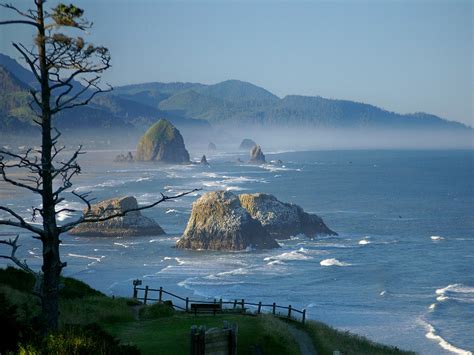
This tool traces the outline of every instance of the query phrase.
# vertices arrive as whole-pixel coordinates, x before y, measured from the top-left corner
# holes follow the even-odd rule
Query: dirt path
[[[298,344],[302,355],[315,355],[317,354],[316,350],[313,345],[312,341],[308,334],[301,330],[290,324],[288,324],[288,328],[290,333]]]

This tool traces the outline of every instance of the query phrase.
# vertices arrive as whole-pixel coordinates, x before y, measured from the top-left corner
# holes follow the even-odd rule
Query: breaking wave
[[[342,267],[344,266],[348,266],[352,265],[350,263],[342,262],[337,259],[333,258],[328,258],[330,259],[325,259],[320,262],[320,265],[323,266],[338,266]]]

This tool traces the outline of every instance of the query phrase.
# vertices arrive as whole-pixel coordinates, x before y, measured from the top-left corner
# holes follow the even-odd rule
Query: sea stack
[[[338,234],[327,227],[321,217],[314,214],[307,214],[299,205],[281,202],[274,196],[270,194],[259,193],[253,194],[241,194],[239,197],[242,207],[246,209],[253,218],[259,220],[264,228],[272,236],[277,239],[285,239],[298,234],[303,234],[311,238],[317,235],[336,235]]]
[[[249,248],[262,249],[277,248],[279,245],[262,226],[260,222],[252,217],[241,205],[238,197],[230,192],[226,191],[216,191],[206,193],[193,203],[191,215],[183,235],[177,242],[176,247],[181,248],[201,250],[226,250],[230,251],[243,250]]]
[[[266,162],[265,156],[262,151],[260,146],[258,145],[256,146],[254,146],[250,152],[250,159],[249,163],[256,164],[265,164]]]
[[[200,162],[201,165],[209,165],[208,161],[207,160],[206,155],[203,155]]]
[[[243,150],[248,151],[253,148],[253,147],[257,145],[253,140],[246,138],[244,139],[243,139],[239,147],[239,150]]]
[[[70,234],[82,236],[100,236],[115,237],[120,236],[124,237],[129,236],[152,236],[165,234],[164,230],[154,221],[147,217],[141,215],[140,211],[132,211],[122,217],[118,217],[99,222],[81,224],[69,231]],[[91,217],[106,217],[117,213],[121,213],[125,211],[138,208],[137,200],[132,195],[120,198],[108,199],[93,205],[90,213]]]
[[[165,119],[161,119],[147,130],[140,140],[137,147],[136,158],[137,161],[150,161],[167,163],[172,164],[181,164],[190,162],[189,154],[185,147],[183,138],[178,129]]]
[[[211,141],[208,145],[208,149],[209,151],[213,151],[217,150],[217,149],[216,145],[212,142]]]

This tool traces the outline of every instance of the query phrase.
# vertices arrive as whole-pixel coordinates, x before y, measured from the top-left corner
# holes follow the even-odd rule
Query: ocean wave
[[[177,257],[171,257],[165,256],[167,257],[164,257],[162,261],[165,261],[172,260],[176,261],[178,265],[182,265],[186,263],[186,262],[181,259]]]
[[[345,266],[349,266],[353,264],[342,262],[337,259],[333,258],[328,258],[330,259],[325,259],[320,262],[320,265],[323,266],[338,266],[342,267]]]
[[[431,324],[424,321],[423,320],[423,324],[427,330],[425,337],[431,340],[437,341],[442,348],[455,354],[464,355],[472,355],[472,352],[467,350],[462,349],[455,346],[447,341],[439,335],[437,334],[436,330]]]
[[[300,248],[300,249],[288,252],[283,253],[275,256],[265,257],[264,260],[265,261],[269,262],[274,261],[290,261],[309,260],[314,258],[308,254],[307,256],[308,250],[301,248]]]
[[[439,302],[443,302],[448,300],[452,300],[464,303],[474,304],[474,287],[466,286],[462,284],[451,284],[446,287],[438,289],[434,292],[437,296],[436,300]]]
[[[446,238],[439,236],[431,236],[430,239],[434,241],[444,240]]]
[[[366,245],[371,243],[370,241],[366,239],[363,239],[359,241],[358,244],[361,245]]]

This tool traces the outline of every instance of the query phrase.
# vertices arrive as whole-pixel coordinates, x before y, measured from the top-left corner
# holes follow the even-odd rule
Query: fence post
[[[272,312],[274,316],[276,313],[276,304],[274,301],[273,305],[273,309]]]
[[[200,355],[204,355],[205,353],[205,342],[206,342],[205,338],[206,328],[205,326],[201,326],[199,330],[199,353]]]
[[[162,300],[162,295],[163,289],[160,285],[159,294],[159,301],[161,304]]]
[[[237,304],[237,300],[235,298],[233,308],[235,309]]]
[[[219,301],[221,310],[222,310],[223,305],[223,301],[221,297]]]
[[[186,312],[190,311],[189,310],[189,306],[188,308],[189,304],[189,297],[186,297]]]
[[[148,284],[145,288],[144,302],[145,306],[147,303],[148,291],[149,287]]]
[[[197,326],[195,325],[194,324],[191,328],[191,355],[198,355],[198,353],[197,348],[198,350],[197,342],[198,338],[196,337],[198,336],[197,331]]]
[[[138,295],[137,284],[136,286],[134,282],[133,289],[133,298],[136,299]]]
[[[242,299],[241,302],[242,306],[242,310],[244,310],[244,299]]]
[[[305,308],[304,310],[303,308],[302,320],[302,324],[305,324],[306,312]]]
[[[238,329],[237,324],[233,323],[230,330],[230,336],[229,343],[230,341],[229,348],[229,354],[232,355],[236,355],[237,353],[237,333]]]
[[[262,303],[260,300],[258,307],[258,309],[257,313],[260,314],[261,313],[261,309]]]
[[[292,307],[293,306],[289,305],[288,310],[288,318],[291,318],[291,313]]]

